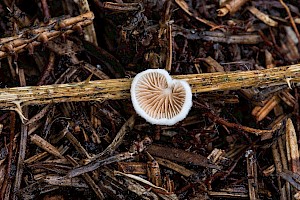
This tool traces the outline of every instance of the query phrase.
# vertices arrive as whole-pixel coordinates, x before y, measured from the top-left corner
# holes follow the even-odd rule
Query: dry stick
[[[93,190],[100,200],[101,199],[105,199],[105,198],[99,187],[90,176],[86,173],[82,175],[84,180],[86,181],[86,182]],[[71,156],[67,155],[66,157],[73,166],[78,166],[78,165],[77,161],[72,158]]]
[[[193,17],[200,22],[205,24],[209,26],[214,29],[215,29],[219,26],[218,25],[210,21],[205,19],[206,18],[201,18],[197,16],[196,17],[193,13],[193,11],[184,0],[175,0],[175,1],[180,8],[184,10],[183,11],[189,15],[189,16]]]
[[[280,123],[276,125],[270,130],[265,130],[257,129],[241,125],[229,122],[213,114],[213,113],[208,112],[204,114],[213,121],[226,126],[226,127],[233,128],[235,129],[245,131],[243,132],[253,133],[257,135],[261,135],[274,133],[275,131],[279,129],[281,124]]]
[[[11,177],[10,179],[11,168],[13,156],[13,149],[14,143],[16,119],[15,114],[14,112],[11,112],[10,117],[10,143],[9,143],[7,159],[6,170],[5,176],[0,192],[1,192],[0,195],[1,199],[6,199],[4,198],[7,193],[6,193],[11,184]]]
[[[284,146],[283,137],[284,139],[285,135],[281,135],[281,137],[279,137],[277,141],[279,149],[278,152],[279,150],[280,159],[282,167],[281,171],[288,170],[288,165],[286,156],[286,152]],[[287,182],[283,185],[286,187],[279,187],[282,195],[286,197],[291,197],[291,187],[289,183]],[[274,162],[276,161],[274,158]],[[282,199],[284,199],[283,197]]]
[[[118,12],[124,12],[133,11],[137,11],[141,10],[141,6],[140,3],[120,3],[108,2],[104,2],[103,4],[103,8],[106,9],[107,9]]]
[[[276,173],[281,173],[283,170],[282,159],[281,161],[280,153],[278,147],[278,143],[275,141],[272,146],[272,151],[273,157]],[[279,177],[277,177],[277,180],[281,197],[281,199],[286,199],[286,192],[285,187],[282,187],[282,183]]]
[[[0,109],[15,110],[21,115],[21,106],[27,105],[79,101],[100,101],[109,100],[128,99],[130,96],[130,89],[131,79],[107,79],[109,80],[88,81],[76,83],[50,85],[38,86],[32,86],[9,88],[4,88],[0,89]],[[286,84],[291,85],[291,83],[300,82],[300,64],[268,69],[248,71],[207,73],[186,75],[173,76],[173,78],[186,80],[191,86],[193,93],[208,92],[213,91],[242,89],[252,87],[263,87]]]
[[[166,62],[166,67],[165,69],[169,72],[171,71],[172,59],[173,55],[172,51],[173,53],[173,44],[172,29],[172,25],[168,25],[167,30],[168,46],[168,50]]]
[[[217,10],[218,14],[218,16],[224,16],[228,13],[233,14],[239,10],[248,0],[228,0],[230,1],[225,1],[225,4],[224,2],[222,6],[221,4],[221,8]]]
[[[46,151],[52,155],[53,155],[59,158],[64,158],[60,152],[56,147],[49,143],[41,137],[39,135],[35,134],[33,135],[32,135],[30,139],[31,141],[32,142],[39,147]]]
[[[283,7],[285,8],[287,12],[292,26],[298,39],[299,41],[300,39],[300,35],[294,20],[292,16],[291,12],[289,8],[285,3],[283,0],[279,0]]]
[[[20,190],[23,175],[24,167],[24,162],[26,154],[27,144],[28,133],[29,129],[27,124],[22,124],[21,127],[20,139],[19,148],[18,158],[17,163],[17,167],[15,180],[14,184],[13,189],[12,199],[14,200],[18,199],[17,195]],[[20,84],[21,86],[25,86],[26,85],[26,81],[25,76],[24,69],[19,69],[19,74]],[[26,106],[24,107],[23,108],[23,113],[25,117],[28,117],[28,107]]]
[[[47,2],[47,0],[41,0],[41,5],[44,16],[44,22],[48,23],[50,18],[51,18],[48,5]]]
[[[298,147],[298,143],[297,136],[292,120],[289,118],[288,117],[286,124],[286,143],[287,157],[288,163],[292,172],[299,172],[300,170],[299,152]]]
[[[49,40],[53,39],[63,34],[69,34],[75,31],[77,27],[83,27],[92,24],[92,19],[93,21],[94,16],[92,12],[87,12],[87,13],[74,17],[63,19],[50,19],[48,25],[40,24],[38,28],[34,29],[25,29],[21,31],[19,35],[5,38],[0,38],[0,58],[3,58],[13,54],[18,53],[24,51],[27,47],[27,49],[31,49],[35,46],[45,43]]]
[[[80,166],[69,171],[66,176],[68,178],[72,178],[83,174],[89,172],[93,171],[102,166],[117,162],[119,162],[125,160],[130,159],[134,157],[135,153],[125,152],[119,154],[100,160],[100,159],[89,163],[89,164],[82,166]]]
[[[53,71],[54,69],[55,56],[54,52],[50,52],[48,64],[45,67],[41,77],[37,84],[38,85],[44,85],[47,79],[49,79],[49,77]]]
[[[96,36],[95,29],[93,24],[88,25],[83,31],[84,32],[84,36],[85,40],[86,40],[92,43],[96,46],[98,46],[97,38]],[[75,1],[78,5],[79,10],[81,14],[83,14],[87,12],[90,12],[90,9],[89,4],[87,0],[78,0],[80,1]]]
[[[134,115],[132,115],[123,125],[119,131],[114,139],[108,147],[100,153],[95,155],[91,158],[86,161],[92,161],[97,159],[105,155],[108,155],[117,149],[121,143],[122,143],[125,136],[129,131],[133,129],[135,121],[136,116]]]
[[[252,200],[257,200],[258,198],[258,189],[257,172],[257,162],[255,157],[255,153],[251,150],[248,150],[245,155],[247,163],[248,183],[249,199]]]
[[[84,157],[86,158],[90,158],[89,154],[88,153],[80,143],[77,139],[71,132],[67,130],[66,133],[66,135],[65,135],[68,140],[72,143],[74,147],[77,151],[78,152]]]

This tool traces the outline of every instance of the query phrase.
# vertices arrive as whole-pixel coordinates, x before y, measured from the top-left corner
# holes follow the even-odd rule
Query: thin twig
[[[47,65],[45,67],[41,77],[37,84],[38,85],[44,85],[45,83],[47,84],[46,82],[49,77],[53,71],[54,69],[55,54],[52,51],[49,56],[49,60]]]
[[[24,167],[24,162],[26,154],[27,145],[28,131],[28,125],[26,124],[22,124],[21,126],[20,141],[19,146],[19,150],[17,164],[16,176],[15,179],[12,198],[14,200],[18,199],[17,195],[20,189],[23,175]],[[24,69],[19,69],[20,85],[22,86],[26,86],[26,81],[25,76]],[[28,107],[26,106],[24,107],[23,108],[23,113],[26,118],[28,117]]]
[[[132,130],[134,125],[136,116],[134,115],[132,115],[123,125],[112,142],[111,143],[105,150],[100,153],[93,156],[90,160],[91,161],[98,159],[103,156],[106,155],[108,155],[117,149],[121,143],[122,143],[125,136],[130,130]]]
[[[43,10],[44,18],[44,22],[47,23],[49,22],[49,20],[51,17],[48,5],[47,0],[41,0],[42,12]]]
[[[8,149],[7,161],[5,177],[4,181],[1,188],[1,192],[0,195],[1,199],[4,199],[5,195],[7,191],[7,188],[10,188],[11,183],[11,179],[10,176],[12,164],[13,154],[14,139],[15,135],[15,131],[16,119],[15,114],[16,113],[12,112],[10,114],[10,141]]]
[[[288,14],[291,24],[295,32],[298,39],[299,42],[300,40],[300,35],[294,20],[292,16],[289,8],[285,3],[283,0],[279,0],[282,5],[286,10]]]
[[[87,184],[91,187],[99,199],[105,199],[105,198],[100,188],[99,187],[90,176],[86,173],[82,175],[84,180],[85,180]],[[70,162],[71,162],[73,166],[79,166],[79,165],[76,160],[75,160],[70,156],[67,155],[66,157],[69,161]]]

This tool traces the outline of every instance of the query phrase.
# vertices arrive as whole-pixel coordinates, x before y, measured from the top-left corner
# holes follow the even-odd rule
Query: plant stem
[[[124,99],[128,99],[130,96],[130,87],[132,79],[109,79],[107,80],[102,80],[63,84],[36,86],[32,86],[9,88],[4,88],[0,89],[0,109],[6,109],[13,110],[20,109],[23,105],[42,104],[78,101],[99,101]],[[287,84],[291,87],[291,83],[300,83],[300,64],[296,65],[293,65],[262,70],[246,71],[208,73],[172,76],[175,79],[182,79],[187,81],[191,86],[193,93],[197,93],[214,91],[233,90],[252,87],[265,87],[277,85]]]

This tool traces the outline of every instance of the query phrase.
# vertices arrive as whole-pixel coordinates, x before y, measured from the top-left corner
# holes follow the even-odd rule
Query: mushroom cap
[[[160,69],[149,69],[136,75],[131,85],[131,98],[135,111],[147,121],[153,124],[164,125],[173,125],[178,122],[184,119],[187,115],[192,105],[192,94],[191,89],[189,85],[186,81],[182,80],[175,80],[170,76],[166,70]]]

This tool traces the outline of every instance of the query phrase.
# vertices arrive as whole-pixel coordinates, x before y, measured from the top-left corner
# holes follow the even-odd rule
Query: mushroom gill
[[[160,69],[155,70],[151,69],[143,72],[137,75],[134,79],[132,85],[131,92],[133,104],[136,111],[149,122],[155,124],[168,125],[172,125],[181,120],[186,116],[189,111],[192,104],[191,101],[191,90],[187,82],[180,80],[173,80],[170,76],[167,71]]]

